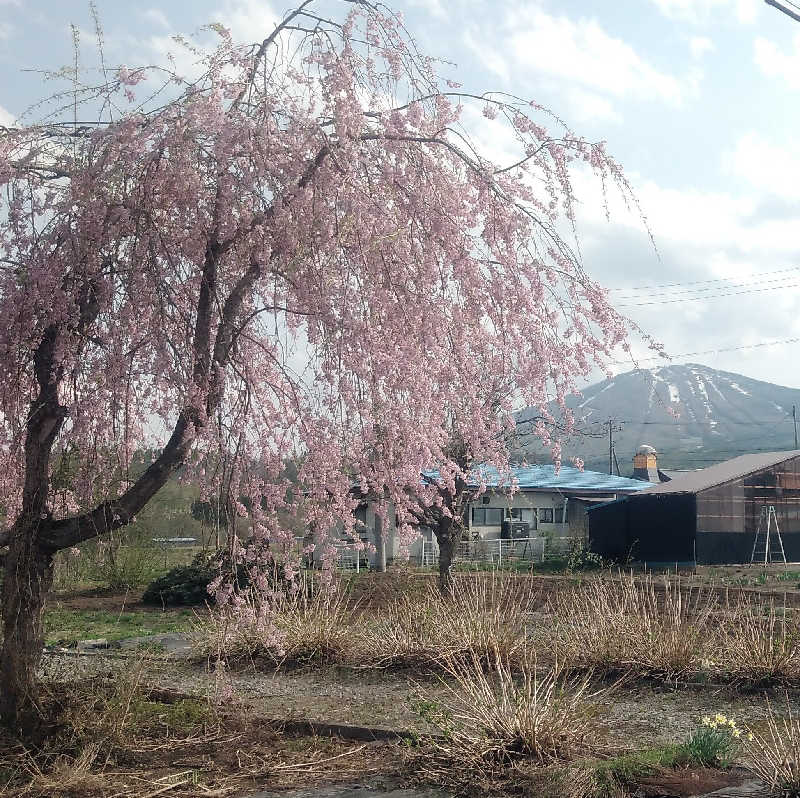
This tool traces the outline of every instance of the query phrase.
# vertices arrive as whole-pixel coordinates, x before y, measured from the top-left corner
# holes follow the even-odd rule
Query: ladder
[[[786,565],[786,558],[774,506],[765,504],[761,509],[751,556],[750,564],[761,563],[765,566],[769,563],[776,562],[782,562]]]

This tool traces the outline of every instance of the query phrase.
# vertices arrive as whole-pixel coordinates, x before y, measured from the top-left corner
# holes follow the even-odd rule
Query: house
[[[632,560],[654,565],[677,564],[733,564],[750,562],[760,517],[765,508],[774,507],[787,560],[800,561],[800,450],[744,455],[700,470],[670,473],[672,479],[591,509],[589,513],[589,537],[592,550],[605,557],[621,561]]]
[[[506,537],[527,538],[586,538],[588,530],[586,509],[596,504],[610,502],[621,496],[639,492],[651,486],[648,482],[562,465],[558,472],[553,464],[512,467],[511,473],[516,489],[512,496],[508,494],[509,480],[492,466],[476,466],[474,483],[470,487],[477,493],[480,481],[487,489],[471,501],[465,514],[468,541],[494,540]],[[356,509],[356,520],[361,523],[363,541],[375,545],[381,535],[385,554],[378,551],[369,554],[370,565],[374,566],[384,555],[387,561],[403,556],[395,532],[395,519],[392,511],[386,521],[386,534],[382,535],[384,522],[371,502],[364,502]],[[430,529],[420,527],[420,539],[413,544],[409,552],[412,559],[421,557],[424,545],[426,551],[438,552],[435,537]],[[437,471],[425,472],[426,479],[436,478]]]

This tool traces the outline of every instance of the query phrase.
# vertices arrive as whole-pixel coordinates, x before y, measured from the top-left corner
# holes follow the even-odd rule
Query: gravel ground
[[[259,670],[251,665],[219,674],[201,664],[135,651],[125,654],[113,651],[83,655],[51,653],[43,657],[42,676],[56,680],[81,678],[94,675],[105,676],[141,674],[143,685],[215,698],[232,696],[256,714],[269,718],[319,721],[422,732],[432,731],[413,709],[412,701],[421,691],[434,700],[446,692],[438,679],[399,671],[341,668]],[[595,698],[590,724],[593,736],[611,747],[641,747],[684,740],[699,724],[702,716],[719,713],[735,718],[739,725],[762,725],[767,714],[764,693],[739,693],[707,687],[672,689],[662,686],[633,685],[620,686],[610,695]],[[800,691],[788,694],[792,711],[800,714]],[[779,708],[786,701],[780,691],[771,691],[770,700]]]

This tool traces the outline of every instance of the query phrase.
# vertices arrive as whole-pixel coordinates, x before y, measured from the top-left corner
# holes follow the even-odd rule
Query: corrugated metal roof
[[[581,470],[571,466],[562,465],[558,473],[552,463],[551,464],[512,467],[511,471],[521,490],[550,490],[604,493],[621,493],[638,492],[650,487],[653,483],[593,471]],[[482,480],[489,488],[508,487],[509,482],[505,475],[501,476],[494,466],[483,465],[477,467],[473,485],[475,488]],[[425,472],[426,477],[434,479],[439,476],[437,470]]]
[[[671,481],[649,487],[643,492],[648,494],[659,493],[695,493],[736,479],[795,457],[800,457],[800,450],[750,454],[737,457],[700,470],[687,472],[675,476]]]

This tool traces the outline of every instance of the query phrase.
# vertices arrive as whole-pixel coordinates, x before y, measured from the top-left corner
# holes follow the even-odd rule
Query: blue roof
[[[512,466],[511,471],[518,484],[519,490],[557,490],[575,492],[581,491],[614,493],[623,492],[636,492],[652,487],[654,483],[593,471],[583,470],[570,466],[562,465],[557,473],[554,464],[542,464],[544,465]],[[509,487],[509,482],[504,475],[502,480],[496,466],[482,465],[474,468],[475,479],[471,486],[477,486],[480,481],[478,474],[482,477],[488,488]],[[430,479],[438,477],[438,470],[424,471],[424,476]]]

